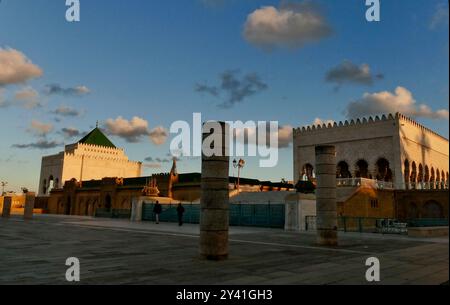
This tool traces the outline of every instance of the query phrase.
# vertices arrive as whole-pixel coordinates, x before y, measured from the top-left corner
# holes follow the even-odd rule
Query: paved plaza
[[[132,223],[125,221],[63,216],[37,215],[32,221],[24,221],[18,216],[0,220],[0,284],[67,284],[65,277],[66,269],[65,262],[68,257],[78,257],[81,264],[81,284],[218,284],[223,285],[258,284],[368,284],[364,277],[367,269],[365,262],[368,257],[376,256],[381,262],[381,284],[442,284],[449,281],[449,257],[448,238],[421,239],[401,236],[349,233],[340,233],[338,248],[319,247],[314,244],[315,238],[314,233],[297,233],[274,229],[231,227],[230,232],[230,258],[226,261],[216,262],[199,260],[199,225],[185,225],[181,228],[171,223]]]

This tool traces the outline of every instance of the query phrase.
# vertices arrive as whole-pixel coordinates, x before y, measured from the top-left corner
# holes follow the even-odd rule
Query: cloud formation
[[[321,125],[321,126],[325,124],[326,125],[332,124],[332,126],[335,122],[334,120],[328,119],[330,120],[325,120],[320,118],[316,118],[313,122],[313,125]]]
[[[82,134],[78,129],[69,127],[70,128],[63,128],[62,127],[61,132],[65,138],[68,138],[81,137]]]
[[[234,135],[239,143],[246,145],[254,145],[258,144],[258,132],[259,127],[254,128],[234,129]],[[293,140],[293,127],[289,125],[285,125],[283,126],[279,126],[278,131],[278,148],[282,149],[283,148],[289,148]],[[270,145],[270,139],[276,137],[275,133],[271,133],[269,124],[266,124],[266,145]],[[241,138],[244,133],[244,140],[242,143]]]
[[[156,145],[161,145],[165,143],[169,135],[168,134],[167,130],[161,126],[158,126],[151,130],[149,134],[151,141]]]
[[[396,88],[394,93],[386,91],[371,94],[369,93],[364,94],[361,99],[350,103],[347,107],[346,112],[346,116],[349,118],[354,118],[366,116],[400,112],[408,116],[429,118],[434,119],[449,119],[449,111],[445,109],[434,111],[427,105],[423,104],[418,104],[409,90],[400,86]]]
[[[81,115],[82,113],[82,112],[74,108],[67,106],[65,106],[61,105],[61,106],[54,110],[52,113],[60,116],[69,117],[76,117]]]
[[[372,85],[376,79],[381,79],[384,77],[381,74],[373,75],[370,68],[368,64],[363,64],[359,66],[350,61],[346,60],[329,70],[326,75],[326,82],[334,83],[340,86],[347,83],[349,84]]]
[[[13,148],[24,149],[29,149],[27,148],[34,149],[38,149],[42,150],[51,149],[61,146],[62,144],[55,141],[50,141],[43,139],[34,143],[22,144],[16,144],[12,145]]]
[[[218,106],[222,108],[232,108],[235,104],[243,102],[245,99],[257,94],[267,89],[268,85],[262,81],[259,75],[255,73],[250,73],[240,77],[240,70],[234,70],[234,71],[228,70],[219,75],[220,86],[209,86],[205,84],[196,84],[195,89],[196,92],[203,93],[213,96],[213,97],[222,99],[222,102]]]
[[[23,108],[28,109],[33,109],[42,107],[42,105],[39,101],[39,94],[37,91],[30,87],[26,87],[16,92],[15,95],[16,104],[17,104]]]
[[[441,3],[437,5],[437,6],[433,16],[432,17],[430,22],[429,27],[432,30],[438,29],[440,27],[447,27],[448,29],[449,21],[449,8],[448,3]]]
[[[21,52],[17,50],[9,48],[4,49],[0,47],[0,87],[6,85],[24,83],[29,80],[35,78],[42,76],[43,72],[40,67],[34,64]]]
[[[53,131],[53,125],[40,122],[36,120],[34,120],[31,122],[31,126],[26,130],[29,132],[35,135],[40,137],[44,137],[48,135],[49,133]]]
[[[160,145],[164,144],[168,136],[168,132],[164,128],[160,126],[150,130],[149,127],[148,121],[136,116],[129,120],[124,119],[124,118],[120,116],[115,119],[108,119],[105,124],[105,128],[107,133],[111,135],[117,136],[121,138],[130,143],[135,143],[140,142],[143,137],[148,136],[151,141],[156,145]]]
[[[277,47],[300,48],[306,44],[319,41],[331,35],[333,31],[322,14],[318,10],[317,6],[308,1],[301,3],[284,3],[278,8],[271,6],[266,6],[256,10],[249,15],[244,26],[244,30],[243,35],[248,42],[259,47],[266,49],[272,49]]]
[[[61,86],[58,84],[50,84],[45,86],[45,88],[44,92],[48,95],[60,95],[68,97],[77,97],[89,94],[91,92],[90,89],[85,86],[80,86],[65,88]]]

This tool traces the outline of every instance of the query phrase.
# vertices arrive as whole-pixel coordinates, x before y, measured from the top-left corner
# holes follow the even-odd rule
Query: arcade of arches
[[[449,172],[439,168],[435,168],[426,164],[425,165],[414,161],[410,162],[407,158],[404,162],[404,180],[406,189],[427,189],[431,190],[436,189],[448,189],[449,183]]]
[[[393,182],[393,176],[389,161],[384,158],[379,158],[376,163],[374,167],[376,171],[369,171],[369,164],[366,160],[362,159],[358,160],[355,165],[351,167],[349,163],[343,160],[339,161],[336,168],[336,177],[344,179],[345,178],[358,178],[373,179],[381,181],[389,182]],[[311,180],[315,179],[314,167],[310,163],[303,165],[302,169],[301,176],[303,180]]]

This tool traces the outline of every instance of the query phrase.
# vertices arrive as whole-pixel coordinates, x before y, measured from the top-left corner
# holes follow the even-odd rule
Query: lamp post
[[[245,161],[242,159],[241,158],[238,162],[236,159],[233,162],[233,167],[238,169],[238,182],[237,187],[238,193],[240,190],[240,173],[241,169],[245,166]]]
[[[0,183],[2,187],[2,191],[1,195],[3,196],[5,193],[5,186],[9,183],[5,181],[3,181]]]

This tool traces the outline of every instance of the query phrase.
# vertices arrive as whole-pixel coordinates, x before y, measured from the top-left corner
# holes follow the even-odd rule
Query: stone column
[[[133,222],[141,222],[142,220],[142,215],[143,201],[138,197],[133,197],[132,200],[131,220]]]
[[[29,220],[33,218],[33,213],[35,201],[35,193],[30,192],[26,194],[26,198],[24,212],[24,219]]]
[[[11,213],[12,201],[12,197],[4,197],[3,205],[2,216],[4,218],[9,218]]]
[[[335,146],[319,146],[315,148],[316,160],[316,174],[317,178],[316,201],[317,218],[316,222],[317,230],[317,241],[319,245],[336,246],[337,244],[337,214],[336,191],[336,161]]]
[[[201,187],[202,191],[201,200],[200,233],[200,255],[203,259],[212,260],[222,260],[228,258],[228,241],[229,219],[229,165],[228,138],[224,135],[228,133],[228,124],[216,122],[211,123],[209,122],[204,124],[203,129],[202,168],[202,176]],[[205,153],[210,148],[214,148],[219,152],[209,156]],[[212,135],[214,135],[216,140],[212,145],[210,141]],[[219,132],[216,128],[220,126],[222,130]],[[217,127],[212,131],[213,127]]]

